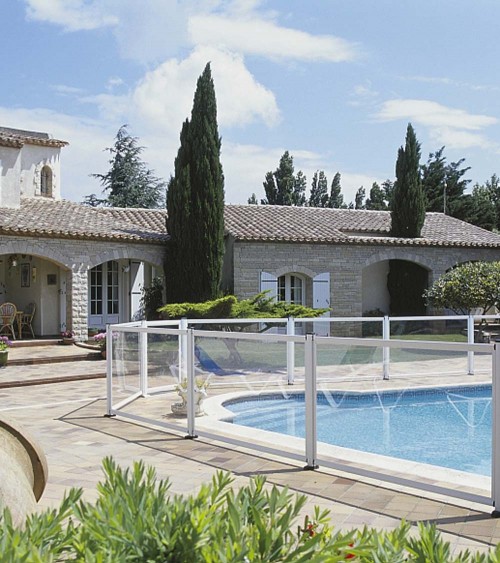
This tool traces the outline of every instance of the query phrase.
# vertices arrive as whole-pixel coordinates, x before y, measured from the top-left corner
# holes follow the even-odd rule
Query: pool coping
[[[487,499],[491,499],[491,477],[474,474],[454,469],[401,459],[318,442],[318,465],[345,467],[345,471],[358,469],[363,474],[380,474],[380,481],[384,475],[388,475],[396,480],[415,482],[416,488],[437,487],[457,491]],[[249,447],[255,446],[281,448],[285,456],[289,455],[295,459],[305,458],[305,439],[293,436],[239,425],[228,422],[235,415],[223,405],[232,400],[245,400],[252,397],[271,397],[286,394],[304,394],[304,389],[284,389],[280,390],[265,390],[260,393],[255,391],[237,391],[227,393],[206,399],[204,403],[205,416],[197,419],[197,427],[221,434],[226,437],[249,441]],[[450,385],[427,385],[423,387],[412,387],[411,390],[440,389],[447,387],[461,388],[484,387],[491,384],[474,382],[470,384]],[[381,393],[401,392],[399,387],[384,389]],[[346,390],[332,388],[323,391],[342,393]],[[374,391],[350,391],[353,394],[370,394]],[[491,506],[491,501],[474,501]]]

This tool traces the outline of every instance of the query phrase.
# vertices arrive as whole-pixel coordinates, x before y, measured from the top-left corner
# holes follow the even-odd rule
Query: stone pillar
[[[71,329],[75,334],[75,340],[80,341],[87,340],[88,334],[88,270],[86,266],[82,264],[77,264],[72,267],[68,282],[68,292],[71,297],[71,303],[68,309],[68,315],[69,325]]]

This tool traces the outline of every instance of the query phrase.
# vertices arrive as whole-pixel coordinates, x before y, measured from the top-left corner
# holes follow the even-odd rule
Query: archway
[[[389,260],[389,270],[387,278],[387,287],[390,299],[389,312],[392,316],[414,316],[425,315],[427,308],[423,294],[428,287],[428,270],[413,262],[402,260]]]

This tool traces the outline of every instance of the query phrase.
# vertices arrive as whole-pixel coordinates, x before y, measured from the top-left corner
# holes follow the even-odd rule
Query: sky
[[[336,171],[341,172],[344,199],[349,202],[362,184],[368,193],[373,182],[393,178],[398,147],[404,143],[407,124],[411,121],[421,145],[422,161],[443,146],[449,163],[464,158],[472,186],[500,173],[500,48],[498,38],[500,3],[496,0],[421,0],[414,2],[389,0],[1,0],[0,11],[2,24],[1,51],[0,126],[42,131],[71,144],[62,151],[62,197],[78,202],[91,192],[101,196],[101,186],[91,173],[107,173],[109,154],[103,149],[112,146],[119,127],[125,123],[144,149],[143,160],[166,181],[173,172],[182,122],[190,115],[196,80],[210,61],[216,90],[227,203],[245,203],[252,193],[264,198],[263,181],[267,171],[275,170],[285,149],[294,156],[295,169],[306,173],[309,188],[315,170],[324,170],[330,184]]]

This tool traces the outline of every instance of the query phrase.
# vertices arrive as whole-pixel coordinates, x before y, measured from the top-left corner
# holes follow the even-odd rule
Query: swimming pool
[[[317,419],[318,440],[333,445],[424,463],[446,467],[482,475],[491,475],[491,385],[486,385],[375,392],[318,392]],[[224,407],[234,413],[232,423],[304,438],[305,432],[305,405],[303,392],[286,396],[272,395],[232,400],[224,403]]]

